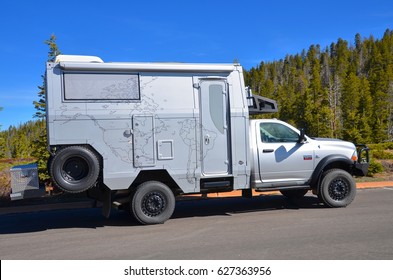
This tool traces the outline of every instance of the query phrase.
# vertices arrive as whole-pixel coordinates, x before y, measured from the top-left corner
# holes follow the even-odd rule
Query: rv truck
[[[216,193],[240,190],[243,197],[252,197],[252,191],[279,191],[288,198],[300,198],[310,190],[328,207],[345,207],[353,201],[356,193],[356,187],[353,176],[364,176],[369,168],[368,148],[340,140],[311,138],[289,124],[275,119],[251,119],[249,115],[277,112],[276,101],[252,94],[244,82],[242,67],[238,64],[140,63],[105,63],[99,57],[59,55],[54,62],[47,63],[46,74],[46,106],[48,146],[51,155],[48,162],[48,169],[55,186],[66,192],[72,193],[87,192],[88,196],[102,203],[103,215],[109,217],[112,206],[127,210],[142,224],[164,223],[174,213],[176,197],[186,194]]]

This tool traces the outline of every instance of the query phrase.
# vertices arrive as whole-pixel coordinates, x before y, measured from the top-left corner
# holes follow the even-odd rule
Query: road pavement
[[[11,213],[0,215],[0,259],[169,259],[393,259],[393,188],[382,187],[375,189],[359,189],[354,202],[346,208],[333,209],[325,208],[314,196],[308,195],[299,201],[291,201],[280,195],[264,195],[248,199],[237,197],[184,201],[178,201],[173,218],[162,225],[140,226],[124,212],[113,211],[109,219],[102,218],[100,209],[88,208],[68,209],[22,213]]]

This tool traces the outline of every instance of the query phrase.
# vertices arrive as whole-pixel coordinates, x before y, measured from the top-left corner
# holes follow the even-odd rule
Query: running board
[[[225,177],[221,178],[201,179],[200,186],[200,193],[219,192],[232,191],[233,189],[233,178],[231,177]]]
[[[257,192],[277,191],[284,190],[288,190],[305,189],[310,189],[312,188],[308,185],[303,185],[305,186],[290,186],[272,187],[263,187],[255,188],[254,190]]]

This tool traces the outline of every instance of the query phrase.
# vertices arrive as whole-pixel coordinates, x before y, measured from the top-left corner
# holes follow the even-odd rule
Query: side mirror
[[[300,131],[299,140],[298,138],[298,143],[303,143],[307,140],[305,136],[304,128],[301,128]]]

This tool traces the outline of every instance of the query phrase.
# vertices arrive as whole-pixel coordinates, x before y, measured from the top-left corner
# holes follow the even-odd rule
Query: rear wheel
[[[333,169],[325,172],[324,176],[321,183],[319,187],[318,196],[321,201],[326,205],[330,207],[345,207],[351,203],[354,199],[356,195],[356,184],[353,178],[349,173],[344,170],[340,169]]]
[[[174,211],[175,205],[175,197],[171,189],[166,185],[160,182],[156,181],[148,181],[138,186],[134,194],[130,203],[130,207],[131,211],[134,216],[140,223],[145,224],[159,224],[163,223],[171,217]]]
[[[49,171],[55,185],[66,192],[76,193],[88,190],[96,184],[100,173],[100,161],[92,150],[82,146],[70,146],[57,151],[56,154],[48,161]]]

